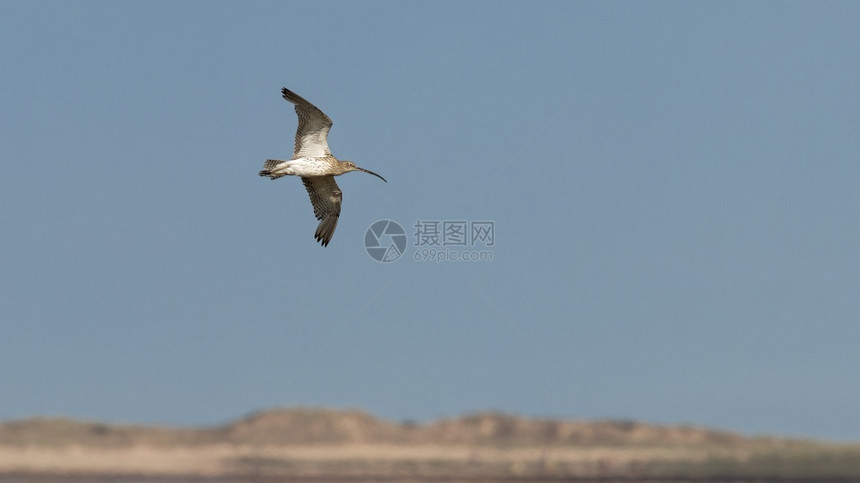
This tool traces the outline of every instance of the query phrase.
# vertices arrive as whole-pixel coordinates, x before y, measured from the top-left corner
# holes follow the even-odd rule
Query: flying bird
[[[336,159],[330,151],[326,138],[332,125],[331,119],[318,108],[300,96],[284,87],[282,91],[283,98],[294,105],[298,120],[293,157],[289,160],[267,159],[259,175],[275,180],[286,175],[300,176],[310,198],[316,218],[320,221],[315,233],[315,239],[325,246],[329,244],[334,233],[341,211],[342,193],[335,181],[334,177],[353,171],[361,171],[378,177],[387,183],[383,177],[376,173],[357,166],[354,162]]]

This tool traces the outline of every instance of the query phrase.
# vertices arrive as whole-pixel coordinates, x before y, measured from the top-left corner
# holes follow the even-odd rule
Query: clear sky
[[[860,61],[860,2],[192,2],[116,2],[0,1],[0,420],[51,414],[123,422],[217,424],[266,407],[304,405],[362,408],[384,418],[424,420],[482,410],[568,418],[627,418],[660,423],[690,423],[742,431],[860,440],[860,225]],[[312,239],[317,224],[301,182],[293,177],[272,181],[256,176],[266,158],[290,157],[297,116],[279,94],[285,85],[319,106],[335,121],[329,141],[334,154],[386,176],[388,184],[360,172],[341,176],[344,212],[329,248]],[[492,261],[418,261],[414,224],[418,221],[493,221]],[[400,222],[408,237],[407,251],[396,262],[378,263],[364,250],[365,232],[376,220]]]

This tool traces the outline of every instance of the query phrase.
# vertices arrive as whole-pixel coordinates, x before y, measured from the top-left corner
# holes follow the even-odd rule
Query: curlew
[[[376,173],[357,166],[351,161],[337,159],[332,154],[327,143],[327,136],[332,125],[331,119],[317,107],[295,93],[284,87],[282,91],[283,98],[294,105],[298,120],[293,157],[289,160],[268,159],[259,174],[274,180],[287,175],[300,176],[309,196],[316,218],[320,221],[315,233],[315,239],[326,247],[330,242],[336,227],[341,210],[342,193],[335,181],[334,177],[353,171],[361,171],[378,177],[387,182],[383,177]]]

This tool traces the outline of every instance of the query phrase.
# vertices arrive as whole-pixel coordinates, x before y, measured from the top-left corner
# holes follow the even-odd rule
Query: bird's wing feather
[[[320,222],[315,233],[315,239],[320,242],[323,246],[327,246],[333,236],[341,211],[342,193],[335,181],[333,175],[316,177],[301,177],[302,181],[309,195],[316,217]]]
[[[331,119],[318,108],[297,94],[284,87],[282,93],[284,99],[294,104],[296,113],[298,117],[298,125],[295,137],[294,159],[302,157],[318,157],[331,155],[327,141],[327,136],[332,125]]]

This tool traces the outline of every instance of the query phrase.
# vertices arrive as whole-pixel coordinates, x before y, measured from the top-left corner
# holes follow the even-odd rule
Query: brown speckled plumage
[[[315,216],[320,222],[314,236],[323,246],[327,246],[333,235],[341,212],[342,193],[333,177],[352,171],[362,171],[376,176],[385,181],[383,177],[371,171],[359,167],[349,161],[339,160],[332,155],[327,144],[327,136],[332,124],[331,119],[319,109],[300,96],[284,87],[282,93],[284,99],[294,104],[298,120],[293,157],[289,161],[268,159],[258,175],[268,177],[273,180],[288,175],[300,176],[312,203]]]

